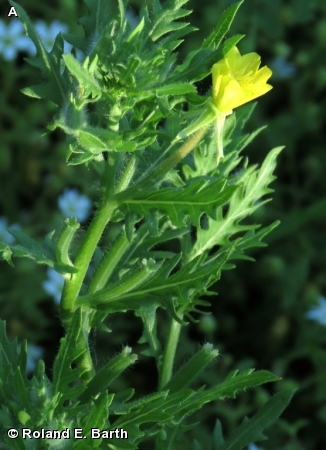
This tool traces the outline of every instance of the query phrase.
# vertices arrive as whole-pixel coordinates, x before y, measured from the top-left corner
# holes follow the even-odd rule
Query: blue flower
[[[33,56],[36,54],[36,50],[32,41],[26,34],[23,26],[19,19],[11,19],[7,26],[3,21],[0,20],[0,54],[2,54],[3,58],[7,60],[14,60],[19,51],[24,51]],[[35,27],[42,40],[44,47],[49,51],[51,50],[54,44],[56,36],[61,32],[63,33],[68,31],[68,26],[57,21],[53,21],[49,26],[42,20],[35,22]],[[64,42],[64,53],[69,53],[73,47],[69,43]]]
[[[10,61],[14,59],[19,51],[25,51],[29,53],[33,47],[31,41],[25,34],[24,28],[21,22],[17,19],[10,19],[10,21],[7,25],[2,21],[0,19],[0,54],[2,54],[3,58]]]
[[[126,18],[129,24],[132,29],[136,28],[136,27],[139,23],[139,17],[135,15],[135,14],[132,9],[130,9],[126,11]]]
[[[61,32],[64,33],[68,31],[67,25],[63,24],[58,21],[54,21],[48,26],[45,22],[40,20],[35,23],[35,27],[37,31],[41,38],[43,44],[47,51],[51,51],[55,41],[56,36]],[[64,45],[64,53],[70,52],[72,46],[65,42]]]
[[[43,348],[39,346],[32,344],[28,344],[27,349],[27,360],[26,371],[28,372],[32,372],[35,368],[36,362],[42,357],[43,353]]]
[[[7,224],[7,219],[4,217],[0,217],[0,242],[7,243],[5,244],[11,245],[14,243],[15,239],[7,230],[8,225]],[[18,229],[21,227],[17,224],[13,224],[10,228],[17,229]]]
[[[66,189],[62,195],[59,198],[58,202],[59,208],[65,217],[76,217],[79,222],[86,220],[90,213],[91,209],[91,202],[87,196],[80,195],[77,189]]]
[[[254,443],[252,443],[248,446],[248,450],[260,450],[259,446],[258,448]]]
[[[285,57],[281,56],[279,56],[274,58],[274,59],[270,64],[271,70],[272,68],[274,78],[285,79],[291,78],[295,75],[296,69],[294,65],[294,64],[288,62]]]
[[[54,301],[58,304],[59,304],[61,297],[62,292],[64,283],[64,278],[57,272],[54,269],[50,268],[47,270],[48,279],[42,283],[42,285],[45,291],[54,298]]]
[[[306,317],[309,319],[313,320],[320,324],[324,326],[326,326],[326,298],[321,296],[318,298],[319,306],[312,308],[306,313]]]

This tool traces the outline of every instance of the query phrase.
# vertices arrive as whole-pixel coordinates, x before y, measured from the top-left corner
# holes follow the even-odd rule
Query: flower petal
[[[213,65],[212,69],[213,85],[213,103],[222,114],[230,114],[233,109],[246,103],[266,93],[273,88],[267,84],[267,80],[271,77],[272,71],[266,66],[260,69],[259,68],[261,60],[259,55],[255,51],[242,56],[237,47],[233,47],[221,61]]]

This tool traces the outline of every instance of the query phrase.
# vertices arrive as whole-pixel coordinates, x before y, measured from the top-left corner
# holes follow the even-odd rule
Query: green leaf
[[[219,450],[222,445],[224,444],[224,440],[221,422],[218,420],[216,420],[216,423],[214,428],[213,437],[213,446],[212,450]]]
[[[158,6],[158,2],[155,9],[155,5],[154,7],[152,20],[153,24],[148,34],[154,42],[166,34],[186,27],[190,24],[186,22],[177,22],[175,21],[190,14],[192,12],[189,10],[185,10],[180,7],[184,4],[189,0],[169,0],[164,6],[164,8]]]
[[[85,390],[79,398],[79,401],[85,403],[89,402],[89,400],[106,389],[110,385],[113,380],[119,376],[125,370],[131,365],[135,363],[137,359],[137,355],[131,353],[131,347],[125,347],[121,353],[115,357],[104,366],[91,380],[88,384]]]
[[[37,263],[42,264],[53,265],[52,259],[53,255],[48,252],[37,242],[19,230],[12,229],[7,230],[11,233],[20,244],[21,245],[15,245],[11,247],[14,256],[18,256],[25,257],[35,260]]]
[[[133,408],[127,413],[116,420],[112,425],[115,428],[122,428],[128,432],[132,437],[141,438],[145,435],[144,431],[141,431],[139,427],[144,424],[149,423],[162,423],[170,421],[173,416],[173,411],[167,412],[167,404],[166,402],[167,392],[162,392],[141,399],[139,403],[134,403],[135,408]]]
[[[100,289],[104,288],[118,264],[121,259],[129,246],[129,242],[126,234],[125,227],[123,227],[120,234],[117,237],[114,242],[111,243],[111,247],[105,254],[97,266],[93,265],[96,269],[88,288],[88,293],[92,293]],[[134,237],[133,233],[130,240]]]
[[[156,402],[162,400],[166,400],[168,394],[166,391],[162,392],[156,392],[152,394],[144,396],[136,400],[134,400],[128,403],[127,402],[134,394],[134,390],[132,393],[128,389],[128,395],[124,394],[123,392],[119,392],[115,397],[110,410],[112,414],[119,415],[123,415],[130,412],[134,411],[150,403]]]
[[[218,48],[223,39],[229,30],[236,14],[239,8],[244,0],[242,0],[236,3],[235,3],[230,6],[223,12],[221,17],[214,31],[204,40],[203,47],[211,47],[214,49]]]
[[[113,301],[118,298],[122,298],[126,295],[129,296],[129,293],[137,289],[137,287],[142,285],[156,273],[159,270],[163,263],[163,261],[157,262],[151,259],[147,260],[143,259],[136,267],[126,271],[126,272],[115,284],[111,283],[109,287],[101,289],[95,293],[79,297],[76,302],[80,305],[95,301],[97,302],[101,299],[108,297]]]
[[[290,402],[295,391],[296,390],[285,390],[287,391],[282,391],[276,394],[263,405],[254,416],[249,419],[246,418],[238,428],[232,434],[219,448],[219,450],[241,450],[252,442],[254,442],[267,439],[263,434],[263,430],[270,426],[283,412]]]
[[[212,248],[217,245],[229,245],[231,236],[237,233],[249,230],[257,226],[238,224],[241,220],[254,212],[257,208],[269,200],[264,200],[259,203],[261,197],[273,191],[267,186],[276,178],[273,174],[276,164],[276,159],[283,147],[278,147],[270,152],[259,170],[255,170],[255,167],[251,167],[245,170],[236,183],[240,184],[241,188],[235,191],[230,200],[229,206],[227,214],[223,216],[222,211],[218,210],[216,221],[209,217],[207,229],[199,229],[197,232],[197,240],[193,248],[191,257],[195,257]]]
[[[84,32],[84,37],[82,38],[69,35],[64,37],[75,46],[81,49],[85,54],[89,54],[93,50],[94,53],[98,53],[98,47],[105,32],[105,29],[111,26],[116,26],[116,21],[107,19],[116,16],[117,10],[117,2],[109,2],[106,0],[84,0],[84,2],[87,6],[88,10],[88,15],[82,17],[79,21],[83,28]]]
[[[181,82],[187,80],[190,82],[198,81],[206,77],[210,73],[212,65],[217,61],[220,54],[222,53],[217,50],[215,52],[208,49],[199,49],[193,51],[188,54],[184,62],[176,68],[169,78],[169,82]]]
[[[191,180],[184,188],[165,188],[158,190],[146,192],[145,194],[135,196],[133,199],[126,200],[123,204],[128,212],[135,212],[144,216],[154,210],[162,211],[168,215],[173,224],[180,227],[185,226],[188,216],[193,224],[200,228],[200,218],[204,212],[213,218],[216,216],[216,210],[227,203],[237,188],[237,186],[226,186],[225,181],[221,180],[213,181],[201,179]]]
[[[62,56],[68,69],[71,73],[78,81],[80,88],[85,91],[84,96],[87,97],[91,95],[93,99],[97,99],[97,100],[101,97],[102,93],[101,89],[97,81],[94,77],[90,68],[87,68],[88,64],[87,58],[81,67],[80,63],[70,54],[66,54]],[[88,66],[91,67],[91,62]]]
[[[255,260],[249,256],[244,255],[244,251],[251,248],[264,247],[268,245],[261,240],[277,227],[280,223],[279,221],[275,221],[267,227],[265,227],[258,231],[252,229],[246,232],[244,236],[238,242],[236,246],[235,250],[232,255],[232,260],[237,259],[245,259],[251,261]]]
[[[22,405],[25,410],[29,410],[30,406],[30,401],[29,401],[26,383],[25,372],[24,374],[24,378],[21,372],[21,368],[18,366],[19,367],[15,367],[13,376],[15,393],[16,395],[19,399],[20,404]],[[25,369],[24,367],[23,370]]]
[[[180,259],[181,254],[162,264],[157,264],[155,270],[151,276],[146,279],[136,287],[124,292],[124,286],[121,290],[119,286],[106,288],[90,295],[80,296],[76,301],[76,305],[94,308],[105,311],[108,313],[124,310],[137,310],[147,304],[159,304],[165,308],[167,308],[169,313],[180,323],[180,319],[175,311],[175,299],[188,305],[190,311],[192,308],[192,302],[195,301],[190,293],[196,292],[198,294],[206,291],[204,290],[218,280],[222,269],[232,254],[235,244],[233,247],[211,259],[209,264],[203,264],[201,256],[184,265],[177,272],[170,276],[169,275]],[[198,304],[208,304],[206,302]]]
[[[237,35],[226,40],[223,44],[222,49],[218,49],[212,50],[208,48],[202,48],[189,53],[185,60],[181,65],[177,66],[175,70],[168,79],[169,82],[177,82],[186,80],[191,83],[202,80],[202,79],[211,74],[211,69],[214,63],[215,63],[222,59],[228,51],[238,43],[244,36],[242,35]]]
[[[10,341],[8,340],[6,330],[6,322],[0,319],[0,375],[1,373],[0,379],[5,381],[8,374],[11,368],[16,368],[19,364],[21,357],[19,351],[19,345],[16,338]]]
[[[235,398],[238,391],[261,385],[269,382],[278,381],[280,378],[267,371],[261,371],[255,372],[251,369],[238,374],[238,370],[232,373],[226,378],[226,380],[217,386],[213,387],[202,392],[198,392],[187,401],[185,405],[181,405],[179,409],[175,411],[175,414],[183,416],[199,409],[203,407],[204,404],[217,400],[221,400],[227,397]]]
[[[46,76],[50,83],[44,90],[44,84],[37,91],[39,95],[42,93],[48,98],[55,102],[58,105],[62,104],[66,98],[65,90],[66,86],[66,79],[61,75],[60,68],[60,60],[63,48],[63,42],[61,37],[57,38],[54,47],[50,53],[47,52],[36,30],[25,11],[21,6],[12,0],[8,0],[10,4],[15,7],[19,17],[22,22],[27,33],[35,45],[37,52],[37,57],[33,59],[38,60],[38,65]],[[61,46],[59,41],[61,38]]]
[[[9,233],[12,234],[19,243],[19,245],[3,246],[0,243],[0,251],[4,252],[3,257],[4,259],[9,258],[12,256],[17,257],[25,257],[33,260],[39,264],[44,264],[50,267],[52,267],[61,274],[70,273],[75,273],[77,270],[72,265],[64,263],[60,258],[60,250],[56,256],[55,244],[52,241],[54,231],[50,233],[45,238],[43,245],[42,245],[19,230],[13,229],[8,229]],[[59,260],[56,259],[58,255]],[[62,243],[64,246],[64,241]]]
[[[48,99],[54,102],[55,103],[57,103],[58,99],[56,91],[53,88],[53,82],[45,82],[40,84],[32,86],[31,86],[21,89],[21,92],[27,96],[38,99]]]
[[[155,92],[158,97],[163,97],[168,95],[172,95],[174,96],[178,95],[182,95],[190,93],[195,93],[197,92],[195,87],[189,83],[175,83],[171,84],[168,84],[155,89]]]
[[[87,347],[82,347],[77,345],[80,335],[83,333],[82,328],[82,314],[81,309],[77,309],[73,316],[67,333],[65,337],[61,339],[59,351],[54,362],[53,369],[53,387],[54,395],[59,394],[60,402],[58,406],[59,410],[63,408],[63,403],[67,400],[76,398],[86,389],[80,382],[82,376],[87,370],[87,369],[76,364],[78,359],[87,352]],[[74,364],[76,367],[72,368]]]
[[[189,361],[182,366],[179,370],[172,378],[163,388],[171,393],[177,392],[186,387],[205,370],[208,365],[218,356],[219,351],[213,348],[212,344],[207,343],[193,356],[191,357]]]
[[[74,445],[74,449],[79,450],[89,450],[89,442],[88,442],[91,438],[91,432],[92,428],[97,428],[101,430],[107,429],[109,425],[107,420],[109,407],[111,404],[115,394],[108,395],[108,392],[101,392],[97,398],[93,399],[93,403],[90,412],[83,419],[80,425],[83,431],[83,436],[86,436],[86,442],[82,439],[77,441]],[[92,448],[99,447],[103,439],[92,439]]]
[[[126,42],[132,42],[135,38],[139,36],[144,28],[145,21],[143,16],[138,24],[132,31],[126,40]]]
[[[78,130],[78,139],[81,145],[83,146],[89,151],[95,154],[100,153],[101,153],[106,150],[108,150],[107,147],[104,142],[101,141],[96,135],[84,130]]]

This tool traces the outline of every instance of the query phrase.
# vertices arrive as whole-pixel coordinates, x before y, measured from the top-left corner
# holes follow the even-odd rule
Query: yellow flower
[[[233,47],[226,55],[224,59],[213,65],[212,69],[213,85],[213,103],[221,113],[226,115],[231,114],[233,109],[258,97],[266,93],[273,88],[271,85],[267,84],[267,80],[271,77],[272,71],[266,66],[259,69],[261,59],[259,55],[254,52],[241,56],[237,47]]]

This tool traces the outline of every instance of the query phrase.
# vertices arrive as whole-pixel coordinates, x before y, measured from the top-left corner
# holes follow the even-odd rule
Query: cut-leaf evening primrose
[[[192,11],[183,7],[189,0],[150,0],[143,2],[136,29],[128,11],[128,0],[84,0],[86,15],[79,20],[83,33],[58,35],[50,52],[24,9],[10,0],[36,48],[36,57],[26,61],[37,68],[36,79],[42,83],[24,89],[25,95],[53,102],[57,109],[48,130],[60,129],[67,137],[67,161],[69,165],[88,165],[88,179],[76,178],[77,185],[95,185],[96,209],[86,223],[75,209],[66,212],[67,219],[40,243],[18,230],[10,230],[13,238],[0,243],[0,251],[9,263],[11,257],[26,257],[51,268],[62,282],[54,289],[60,309],[59,316],[65,331],[51,369],[39,360],[33,374],[26,376],[27,345],[6,339],[6,323],[0,320],[0,355],[5,355],[0,365],[1,438],[7,449],[27,450],[20,428],[32,438],[61,439],[75,426],[75,450],[106,447],[133,450],[146,443],[157,450],[174,448],[184,439],[193,447],[192,437],[200,435],[207,448],[211,439],[200,423],[192,435],[189,416],[196,412],[209,421],[211,412],[205,405],[228,398],[235,398],[241,391],[280,380],[269,372],[250,369],[223,374],[224,381],[212,378],[209,386],[202,386],[203,370],[215,362],[219,351],[208,343],[176,371],[176,359],[182,356],[186,342],[181,328],[211,306],[207,298],[215,293],[215,286],[222,273],[244,257],[247,249],[262,246],[262,238],[276,226],[277,222],[262,228],[248,217],[267,200],[280,147],[270,151],[259,169],[254,165],[242,164],[240,152],[258,132],[244,136],[241,131],[253,108],[243,108],[240,120],[228,127],[229,155],[223,162],[223,170],[215,170],[215,155],[223,156],[223,127],[226,117],[232,123],[234,109],[268,92],[272,88],[267,83],[272,72],[266,67],[260,68],[260,57],[255,53],[241,55],[236,47],[243,35],[235,35],[225,40],[237,11],[244,0],[236,0],[224,11],[208,38],[180,64],[177,49],[186,35],[195,30],[185,19]],[[157,371],[144,396],[126,383],[115,383],[139,358],[128,346],[98,369],[96,359],[97,346],[90,345],[97,330],[110,331],[105,322],[118,312],[136,316],[124,333],[126,340],[134,327],[142,324],[141,347],[143,355]],[[264,429],[281,414],[292,395],[281,392],[224,439],[221,430],[218,442],[214,431],[213,447],[239,450],[262,438]],[[196,83],[211,73],[213,77],[212,95],[202,96],[197,93]],[[64,52],[64,39],[76,48],[68,54]],[[9,439],[8,428],[20,435],[18,440]],[[102,343],[113,349],[115,340]],[[241,174],[232,176],[241,164]],[[214,127],[216,133],[209,135],[208,130]],[[191,124],[187,118],[196,117]],[[160,332],[161,324],[167,332]]]

